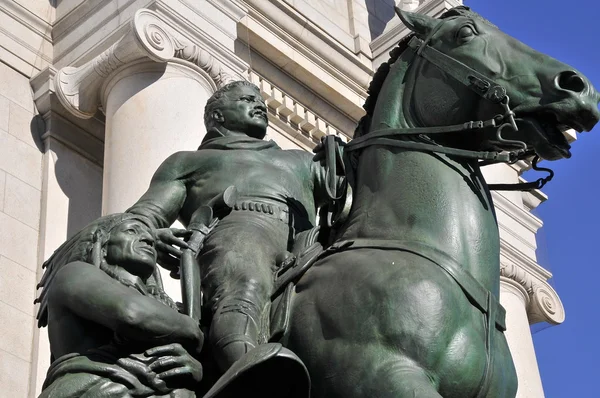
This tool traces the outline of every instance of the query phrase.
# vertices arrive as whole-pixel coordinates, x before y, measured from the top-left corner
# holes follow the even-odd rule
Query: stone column
[[[537,363],[530,325],[543,321],[553,324],[563,323],[565,315],[563,306],[555,291],[550,287],[546,281],[540,280],[514,264],[502,264],[501,268],[500,301],[506,310],[506,323],[507,329],[505,333],[515,366],[519,383],[517,398],[540,398],[545,396]]]
[[[203,118],[204,107],[209,97],[221,86],[237,78],[226,72],[222,64],[207,51],[190,42],[162,17],[153,11],[142,9],[136,12],[127,31],[118,41],[105,51],[80,67],[67,67],[58,71],[55,80],[56,95],[68,111],[80,118],[91,118],[100,108],[104,111],[106,123],[104,149],[102,214],[122,212],[132,205],[148,188],[151,177],[161,163],[170,155],[180,150],[195,150],[199,145],[205,133]],[[165,278],[167,291],[177,301],[180,295],[177,281]]]
[[[37,74],[31,81],[36,107],[43,120],[44,130],[40,132],[43,153],[41,169],[42,193],[40,211],[38,256],[36,281],[40,280],[44,272],[41,265],[65,240],[101,214],[102,172],[103,146],[98,137],[103,136],[104,126],[101,120],[94,118],[85,120],[76,118],[65,110],[56,100],[54,85],[56,70],[50,67]],[[35,321],[28,397],[33,398],[39,396],[50,362],[50,348],[47,328],[38,329]]]
[[[124,211],[135,202],[148,187],[152,175],[166,158],[177,151],[197,149],[205,133],[203,118],[204,105],[216,89],[214,82],[199,68],[173,61],[165,63],[158,63],[148,60],[141,60],[124,66],[108,77],[101,95],[106,117],[105,147],[103,193],[103,214],[109,214]]]

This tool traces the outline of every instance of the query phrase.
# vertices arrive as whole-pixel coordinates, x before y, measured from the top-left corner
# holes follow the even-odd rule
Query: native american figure
[[[176,304],[164,293],[161,279],[156,267],[156,240],[154,231],[143,217],[125,213],[106,216],[93,222],[62,245],[44,265],[46,271],[38,287],[43,289],[39,298],[38,326],[48,326],[52,358],[52,363],[43,387],[41,398],[120,397],[194,397],[196,388],[202,377],[202,367],[195,357],[203,345],[203,335],[196,321],[178,312]]]

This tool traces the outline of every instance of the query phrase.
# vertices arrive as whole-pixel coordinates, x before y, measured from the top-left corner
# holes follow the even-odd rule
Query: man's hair
[[[206,104],[204,114],[204,121],[206,129],[213,127],[213,123],[211,116],[212,113],[222,105],[225,99],[227,99],[227,94],[235,88],[239,87],[246,86],[254,88],[258,92],[260,92],[258,87],[252,83],[244,80],[240,80],[229,83],[222,87],[213,94],[209,99]]]

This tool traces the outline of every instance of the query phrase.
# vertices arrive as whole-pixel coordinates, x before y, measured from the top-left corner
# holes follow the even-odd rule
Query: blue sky
[[[591,132],[580,134],[572,149],[573,158],[550,163],[557,175],[543,190],[550,198],[537,209],[537,214],[545,223],[538,236],[538,255],[541,265],[553,271],[553,285],[559,294],[566,309],[566,320],[564,324],[542,330],[533,335],[546,398],[600,397],[597,385],[600,374],[600,321],[597,317],[600,313],[600,233],[600,213],[597,206],[600,181],[600,125]],[[583,73],[600,89],[600,3],[596,0],[563,1],[553,0],[466,0],[464,3],[491,21],[504,31],[534,48],[573,66]]]

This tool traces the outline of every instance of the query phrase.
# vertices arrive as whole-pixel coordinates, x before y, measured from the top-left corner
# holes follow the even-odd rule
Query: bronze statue
[[[228,84],[215,93],[208,101],[205,111],[207,134],[198,150],[179,152],[168,158],[157,170],[146,193],[127,211],[148,217],[156,228],[165,228],[178,219],[187,227],[195,210],[209,202],[231,185],[235,186],[239,199],[225,216],[223,209],[214,208],[215,215],[223,218],[206,239],[198,261],[202,268],[202,281],[207,318],[210,323],[208,338],[212,354],[223,372],[256,346],[269,340],[269,312],[277,258],[291,250],[297,235],[314,227],[317,208],[327,202],[325,170],[312,160],[312,154],[298,150],[282,150],[272,141],[263,141],[268,123],[266,107],[257,87],[250,83],[241,81]]]
[[[89,225],[61,246],[45,264],[46,271],[40,283],[41,291],[38,317],[39,327],[48,325],[52,358],[52,362],[40,397],[78,398],[83,396],[96,397],[170,397],[174,398],[195,397],[195,390],[202,377],[202,366],[194,357],[200,353],[204,339],[198,324],[189,317],[178,312],[175,304],[164,292],[156,266],[155,234],[143,217],[130,214],[117,214],[100,218]]]
[[[256,86],[239,81],[223,87],[208,102],[205,113],[207,134],[199,150],[175,153],[160,166],[144,196],[115,222],[103,218],[66,243],[52,257],[42,283],[40,326],[49,323],[54,360],[45,389],[121,388],[119,397],[143,387],[148,395],[167,387],[177,392],[223,398],[231,396],[302,397],[325,398],[393,397],[508,398],[516,396],[517,379],[505,336],[504,310],[499,303],[499,237],[490,188],[482,176],[481,166],[533,158],[533,162],[570,157],[569,146],[559,128],[565,126],[588,131],[600,120],[598,93],[581,73],[516,41],[466,7],[456,7],[438,19],[396,10],[403,21],[413,32],[392,51],[390,60],[380,67],[371,83],[363,117],[351,143],[336,149],[328,138],[317,150],[316,160],[325,160],[326,168],[303,151],[282,151],[275,143],[263,141],[267,126],[267,110]],[[208,326],[208,343],[201,352],[205,371],[216,360],[218,381],[206,376],[199,385],[199,365],[194,357],[203,339],[196,321],[177,312],[163,291],[154,266],[154,245],[173,256],[162,256],[159,262],[177,275],[182,247],[188,260],[197,249],[204,299],[203,325]],[[334,169],[345,171],[351,209],[333,221],[332,236],[319,238],[334,242],[326,251],[302,247],[315,241],[317,208],[339,197],[335,191],[344,188]],[[118,291],[131,293],[147,312],[159,304],[161,321],[142,326],[114,326],[123,307],[113,301]],[[159,238],[136,238],[147,255],[144,261],[118,255],[120,246],[111,228],[98,225],[121,225],[135,219],[140,237],[157,227]],[[118,374],[139,384],[116,381],[79,360],[96,362],[105,357]],[[193,249],[178,238],[189,236],[189,232],[166,230],[177,219],[200,235],[203,244]],[[229,208],[214,200],[233,185],[239,197]],[[178,357],[179,377],[165,376],[164,357]],[[515,188],[535,189],[551,177]],[[92,295],[109,285],[109,299]],[[64,297],[77,293],[81,299],[65,302]],[[110,304],[116,313],[106,309],[91,311]],[[102,396],[91,389],[88,396]],[[210,222],[213,213],[220,221]]]
[[[339,227],[334,243],[308,271],[296,286],[290,327],[283,342],[305,362],[312,380],[312,398],[486,397],[505,398],[516,396],[517,379],[505,336],[504,311],[499,302],[499,236],[491,195],[481,172],[482,165],[500,161],[510,162],[537,154],[547,160],[570,157],[569,145],[558,127],[562,125],[581,130],[591,130],[600,118],[597,106],[600,96],[586,78],[571,67],[535,51],[507,35],[464,6],[446,12],[440,20],[396,10],[403,21],[414,33],[391,52],[391,59],[379,68],[369,90],[370,96],[365,105],[367,114],[345,152],[349,181],[354,191],[353,206],[345,223]]]

